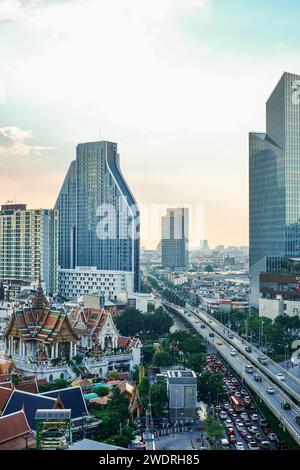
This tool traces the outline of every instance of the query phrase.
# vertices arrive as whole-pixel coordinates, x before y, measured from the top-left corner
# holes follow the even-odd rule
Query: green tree
[[[167,391],[167,387],[165,383],[156,383],[152,385],[151,384],[150,392],[150,396],[152,408],[152,413],[153,417],[161,417],[163,414],[166,407],[168,398]]]
[[[122,335],[127,336],[134,336],[142,331],[144,327],[144,315],[139,311],[133,308],[128,308],[118,317],[116,318],[115,322],[117,327]]]
[[[162,351],[160,352],[155,352],[153,356],[152,364],[157,367],[167,367],[172,365],[173,361],[173,359],[171,353],[167,351]]]
[[[212,450],[220,450],[221,448],[221,440],[224,434],[224,431],[222,427],[215,418],[214,416],[209,416],[206,421],[205,424],[205,430],[207,433],[209,442]]]
[[[188,367],[192,370],[197,373],[201,373],[205,364],[206,358],[206,354],[200,353],[202,354],[194,353],[196,354],[191,354],[187,357],[186,362]]]
[[[198,376],[197,381],[198,394],[198,398],[206,403],[217,403],[219,397],[220,399],[222,393],[223,395],[224,378],[223,374],[218,372],[212,373],[205,372]]]
[[[45,384],[39,385],[39,392],[41,393],[56,390],[67,388],[70,386],[70,382],[68,380],[62,379],[58,379],[56,380],[47,384]]]

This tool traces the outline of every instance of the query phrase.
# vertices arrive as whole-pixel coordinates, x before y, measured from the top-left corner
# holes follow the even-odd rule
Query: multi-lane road
[[[300,446],[300,425],[296,423],[296,418],[300,416],[300,381],[291,374],[270,359],[266,365],[261,364],[258,359],[262,353],[223,325],[202,311],[191,307],[183,309],[160,299],[165,306],[174,310],[188,321],[201,336],[207,340],[230,365],[243,380],[260,398],[278,419],[282,425],[292,436]],[[246,365],[253,365],[253,373],[246,373]],[[285,381],[280,380],[277,376],[278,372],[284,375]],[[285,410],[282,405],[288,403],[290,406],[291,410]],[[252,353],[247,353],[244,349],[248,346],[252,349]],[[261,382],[255,381],[255,375],[261,376]],[[270,395],[267,391],[268,388],[272,388],[275,393]]]

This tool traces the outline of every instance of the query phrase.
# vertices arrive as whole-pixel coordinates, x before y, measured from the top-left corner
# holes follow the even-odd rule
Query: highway
[[[246,354],[245,349],[247,342],[242,343],[242,339],[230,331],[230,333],[235,337],[231,340],[228,336],[228,329],[205,313],[194,309],[183,309],[167,302],[161,300],[162,304],[176,311],[187,320],[202,337],[215,347],[218,352],[230,365],[243,380],[246,385],[256,393],[277,418],[300,446],[300,427],[296,422],[296,417],[300,416],[300,409],[297,402],[295,404],[295,397],[298,397],[299,384],[297,379],[293,380],[289,378],[287,372],[282,368],[269,359],[268,366],[263,366],[257,359],[258,356],[263,356],[261,352],[252,347],[253,354]],[[286,377],[286,383],[280,381],[276,376],[277,372],[282,372]],[[254,365],[254,371],[251,375],[245,371],[245,367],[249,364]],[[289,403],[292,410],[284,410],[281,403]],[[271,395],[266,392],[268,387],[272,387],[275,391],[275,395]],[[262,377],[262,382],[256,382],[254,377],[257,373]],[[290,390],[288,395],[284,389],[285,385]],[[236,355],[231,355],[231,349],[235,349]],[[201,328],[201,324],[205,324],[205,329]],[[210,333],[214,333],[214,337],[209,336]],[[223,344],[217,344],[218,340]]]
[[[261,364],[258,359],[259,357],[266,356],[251,344],[243,339],[238,335],[227,328],[221,323],[216,320],[205,312],[204,312],[199,309],[195,309],[189,308],[187,312],[195,316],[211,326],[225,341],[237,349],[254,365],[262,372],[268,376],[274,383],[294,398],[296,404],[299,405],[300,401],[300,380],[294,376],[280,365],[269,358],[266,365]],[[275,375],[279,373],[284,374],[285,380],[281,380]],[[245,349],[247,346],[252,348],[252,353],[248,353]],[[229,334],[234,337],[232,339],[228,336]],[[208,323],[213,320],[212,324]]]

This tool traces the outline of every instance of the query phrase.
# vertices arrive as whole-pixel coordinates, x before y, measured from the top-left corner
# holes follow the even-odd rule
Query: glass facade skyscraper
[[[300,75],[284,73],[278,84],[266,104],[267,120],[266,133],[250,133],[249,152],[250,218],[250,305],[258,309],[259,295],[259,279],[260,273],[286,273],[288,264],[300,258],[300,111]]]
[[[188,266],[189,260],[188,247],[189,237],[189,210],[184,208],[178,208],[174,209],[168,209],[166,216],[162,217],[162,237],[161,242],[162,260],[162,264],[164,267],[177,268]]]
[[[102,270],[131,272],[134,279],[134,290],[139,292],[140,282],[140,239],[139,212],[137,204],[121,172],[119,164],[119,157],[116,143],[102,141],[82,144],[77,145],[76,160],[72,162],[58,197],[55,207],[59,212],[60,239],[59,246],[59,265],[61,269],[74,269],[79,266],[92,267]]]

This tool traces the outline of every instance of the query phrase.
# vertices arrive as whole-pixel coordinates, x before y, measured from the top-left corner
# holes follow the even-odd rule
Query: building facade
[[[161,242],[162,264],[164,267],[177,268],[188,266],[189,260],[189,256],[188,252],[189,246],[189,213],[188,209],[180,208],[175,209],[168,209],[166,216],[162,216],[161,235]]]
[[[139,212],[137,204],[121,172],[119,164],[119,156],[116,143],[101,141],[89,143],[79,144],[77,148],[76,160],[72,162],[58,197],[55,207],[59,212],[59,265],[61,269],[66,270],[74,269],[79,266],[94,267],[101,271],[124,271],[130,273],[133,279],[133,287],[135,291],[139,291],[140,283],[140,239]]]
[[[169,401],[169,408],[170,418],[180,421],[181,420],[192,420],[196,418],[197,398],[197,378],[195,373],[190,370],[174,370],[176,369],[167,371],[167,385]]]
[[[71,300],[75,300],[84,295],[96,295],[113,300],[117,300],[118,294],[126,292],[133,292],[134,288],[134,282],[132,273],[124,271],[113,271],[97,270],[96,267],[77,267],[74,269],[60,269],[58,273],[59,283],[58,281],[60,295],[65,299]]]
[[[278,84],[267,102],[266,108],[267,116],[267,126],[266,133],[251,133],[249,146],[250,218],[250,305],[256,309],[259,309],[260,285],[260,273],[274,273],[281,274],[293,269],[292,264],[300,257],[300,189],[299,185],[300,163],[300,107],[299,103],[300,75],[284,73]],[[287,267],[288,262],[292,266]]]
[[[45,282],[47,294],[55,294],[57,290],[58,237],[58,214],[56,210],[38,209],[27,210],[25,205],[6,205],[1,207],[0,216],[0,281],[6,283],[28,281],[37,281],[40,277]]]

